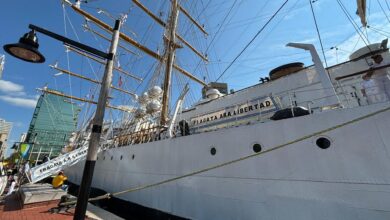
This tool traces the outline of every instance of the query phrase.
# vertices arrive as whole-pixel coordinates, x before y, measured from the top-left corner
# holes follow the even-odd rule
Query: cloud
[[[24,125],[24,123],[23,122],[17,121],[18,122],[13,122],[13,126],[16,127],[23,127]]]
[[[0,91],[4,93],[23,93],[24,95],[24,87],[21,85],[14,83],[10,81],[2,80],[0,80]]]
[[[37,100],[38,100],[39,96],[33,95],[27,95],[25,91],[24,90],[24,86],[13,82],[4,80],[0,80],[0,100],[1,100],[9,104],[16,106],[28,108],[35,108]]]
[[[24,98],[18,97],[14,97],[6,95],[0,95],[0,100],[1,100],[10,104],[13,105],[21,107],[30,108],[35,108],[37,101],[37,99]]]

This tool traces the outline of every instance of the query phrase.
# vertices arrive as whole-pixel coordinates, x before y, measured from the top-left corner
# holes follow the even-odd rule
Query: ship
[[[131,116],[111,130],[112,135],[106,137],[97,156],[92,186],[96,190],[104,191],[108,202],[116,202],[117,209],[138,215],[142,218],[161,219],[370,219],[390,219],[390,109],[389,78],[390,56],[386,41],[370,44],[352,53],[348,61],[324,68],[314,45],[288,42],[287,46],[302,49],[311,55],[314,65],[307,66],[299,62],[285,64],[274,69],[258,84],[236,91],[228,91],[227,84],[215,82],[203,84],[202,99],[186,109],[181,105],[188,90],[187,86],[183,88],[172,111],[168,115],[169,103],[170,70],[175,67],[173,44],[167,51],[167,59],[162,59],[167,66],[162,88],[156,83],[148,88],[137,98],[138,106],[131,111]],[[81,160],[64,171],[73,185],[80,185],[85,162]],[[167,27],[166,38],[169,43],[175,38],[175,20],[181,8],[172,0],[171,17],[163,26]],[[78,5],[70,3],[72,8],[90,20],[98,22]],[[362,11],[366,1],[359,1],[358,11]],[[202,81],[189,74],[184,74],[196,81]],[[142,8],[140,1],[133,1],[138,6]],[[365,13],[360,13],[363,22]],[[82,148],[88,138],[84,138]],[[84,134],[89,134],[86,127]]]

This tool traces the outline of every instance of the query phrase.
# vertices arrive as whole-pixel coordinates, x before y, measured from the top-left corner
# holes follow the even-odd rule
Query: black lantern
[[[23,35],[25,36],[20,38],[19,43],[13,44],[8,44],[3,46],[4,50],[11,55],[15,57],[28,62],[37,63],[41,63],[45,62],[45,58],[38,50],[39,44],[34,30],[33,30]]]

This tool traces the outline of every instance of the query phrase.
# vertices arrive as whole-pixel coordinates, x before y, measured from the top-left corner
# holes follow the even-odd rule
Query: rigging
[[[313,5],[312,5],[314,1],[310,0],[309,0],[310,4],[311,12],[312,12],[313,18],[316,28],[317,33],[321,47],[322,53],[324,58],[325,64],[326,69],[328,67],[327,60],[325,54],[323,45],[321,37],[318,26],[316,18],[313,7]],[[329,72],[328,73],[329,75]]]
[[[265,28],[273,19],[286,4],[289,1],[287,0],[279,7],[279,8],[271,17],[265,24],[256,34],[249,42],[241,51],[228,66],[220,75],[216,80],[216,82],[220,79],[235,62],[245,51],[253,42]]]
[[[388,22],[390,23],[390,20],[387,14],[382,6],[382,5],[379,0],[377,0],[377,4],[378,3],[380,7]]]
[[[348,12],[343,3],[339,0],[337,0],[338,3],[343,12],[346,16],[354,28],[356,32],[363,41],[365,45],[366,45],[370,52],[371,52],[371,49],[368,47],[369,43],[368,39],[364,37],[364,33],[362,33],[362,32],[351,16]],[[367,43],[366,41],[367,39]]]

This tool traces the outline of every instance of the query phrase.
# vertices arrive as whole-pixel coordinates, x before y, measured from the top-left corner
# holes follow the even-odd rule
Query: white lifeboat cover
[[[206,97],[210,99],[215,99],[221,96],[221,94],[218,89],[212,88],[214,89],[209,89],[206,93]]]
[[[155,99],[160,97],[162,93],[162,89],[158,86],[153,86],[153,87],[149,89],[148,94],[151,99]]]
[[[138,100],[141,105],[145,105],[147,104],[149,100],[149,96],[147,92],[144,92],[139,98]]]
[[[149,102],[146,107],[146,111],[148,114],[152,114],[160,111],[161,109],[161,105],[159,101],[157,100],[153,100]]]
[[[367,46],[361,48],[352,53],[349,57],[350,60],[353,60],[363,56],[366,54],[368,54],[374,51],[380,50],[381,48],[381,43],[374,43],[376,44],[371,44]]]

